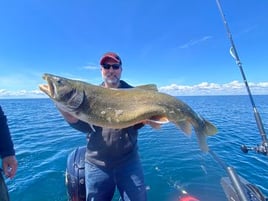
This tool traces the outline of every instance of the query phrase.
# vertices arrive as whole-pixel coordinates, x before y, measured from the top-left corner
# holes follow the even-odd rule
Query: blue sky
[[[10,1],[0,0],[0,98],[19,97],[46,97],[38,90],[38,85],[45,82],[41,78],[43,73],[50,73],[70,78],[85,80],[93,84],[98,84],[102,81],[100,73],[99,60],[102,54],[108,51],[115,51],[120,55],[123,61],[123,71],[122,78],[133,85],[155,83],[160,90],[175,95],[207,95],[230,94],[247,94],[241,74],[234,60],[229,53],[230,43],[215,0],[157,0],[153,1],[137,0],[133,1],[123,0],[110,1],[106,0],[16,0]],[[253,94],[268,94],[268,51],[267,47],[268,41],[268,0],[220,0],[241,61]]]

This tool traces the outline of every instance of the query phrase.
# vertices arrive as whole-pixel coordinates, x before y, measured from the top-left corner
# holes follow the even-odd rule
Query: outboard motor
[[[65,177],[67,189],[68,199],[70,201],[86,201],[86,197],[85,178],[85,155],[86,147],[78,147],[68,155],[67,166]]]

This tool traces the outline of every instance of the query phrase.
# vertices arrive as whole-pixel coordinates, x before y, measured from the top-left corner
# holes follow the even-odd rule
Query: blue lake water
[[[19,167],[16,177],[12,180],[8,179],[7,183],[12,201],[66,201],[65,172],[68,154],[77,147],[86,145],[85,134],[78,132],[70,127],[63,119],[50,99],[1,99],[0,103],[7,117],[15,146]],[[148,201],[164,201],[174,194],[178,194],[183,189],[204,201],[226,200],[220,181],[221,177],[226,176],[225,170],[208,154],[200,152],[194,132],[190,138],[186,136],[172,124],[166,124],[159,131],[146,126],[140,130],[139,141],[139,150],[144,168],[145,178],[148,189]],[[241,145],[255,146],[262,141],[256,125],[252,108],[248,96],[199,96],[197,97],[179,97],[197,112],[217,126],[219,131],[216,135],[208,138],[208,143],[211,149],[224,161],[235,169],[237,173],[260,188],[268,196],[268,157],[254,152],[244,154],[240,149]],[[264,127],[268,128],[268,96],[254,96],[256,105],[263,121]],[[117,194],[114,200],[118,200]]]

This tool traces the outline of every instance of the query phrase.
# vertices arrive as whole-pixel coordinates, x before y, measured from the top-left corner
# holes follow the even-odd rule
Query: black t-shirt
[[[91,127],[89,124],[79,120],[76,124],[69,124],[74,128],[82,132],[88,133],[88,141],[86,155],[86,160],[100,166],[110,167],[114,167],[123,162],[133,157],[137,157],[137,148],[138,150],[137,141],[138,131],[143,125],[142,123],[127,128],[119,129],[104,128],[92,125]],[[132,86],[121,80],[120,83],[119,88],[133,88]]]

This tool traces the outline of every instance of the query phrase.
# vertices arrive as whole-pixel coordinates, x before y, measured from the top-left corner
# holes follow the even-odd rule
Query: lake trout
[[[0,169],[0,201],[7,201],[11,200],[9,198],[8,190],[4,179],[2,173],[2,171],[4,170]]]
[[[93,85],[82,81],[70,79],[50,74],[44,74],[43,79],[47,81],[47,84],[40,84],[39,88],[52,99],[61,110],[68,112],[78,119],[93,125],[104,127],[117,129],[124,128],[140,123],[149,122],[150,125],[160,125],[169,122],[173,123],[183,130],[183,132],[190,135],[193,127],[198,139],[199,145],[202,151],[207,152],[208,148],[206,140],[206,136],[215,134],[217,132],[217,128],[211,123],[203,118],[191,109],[187,104],[172,96],[167,94],[158,92],[156,85],[147,85],[124,89],[116,89]]]

